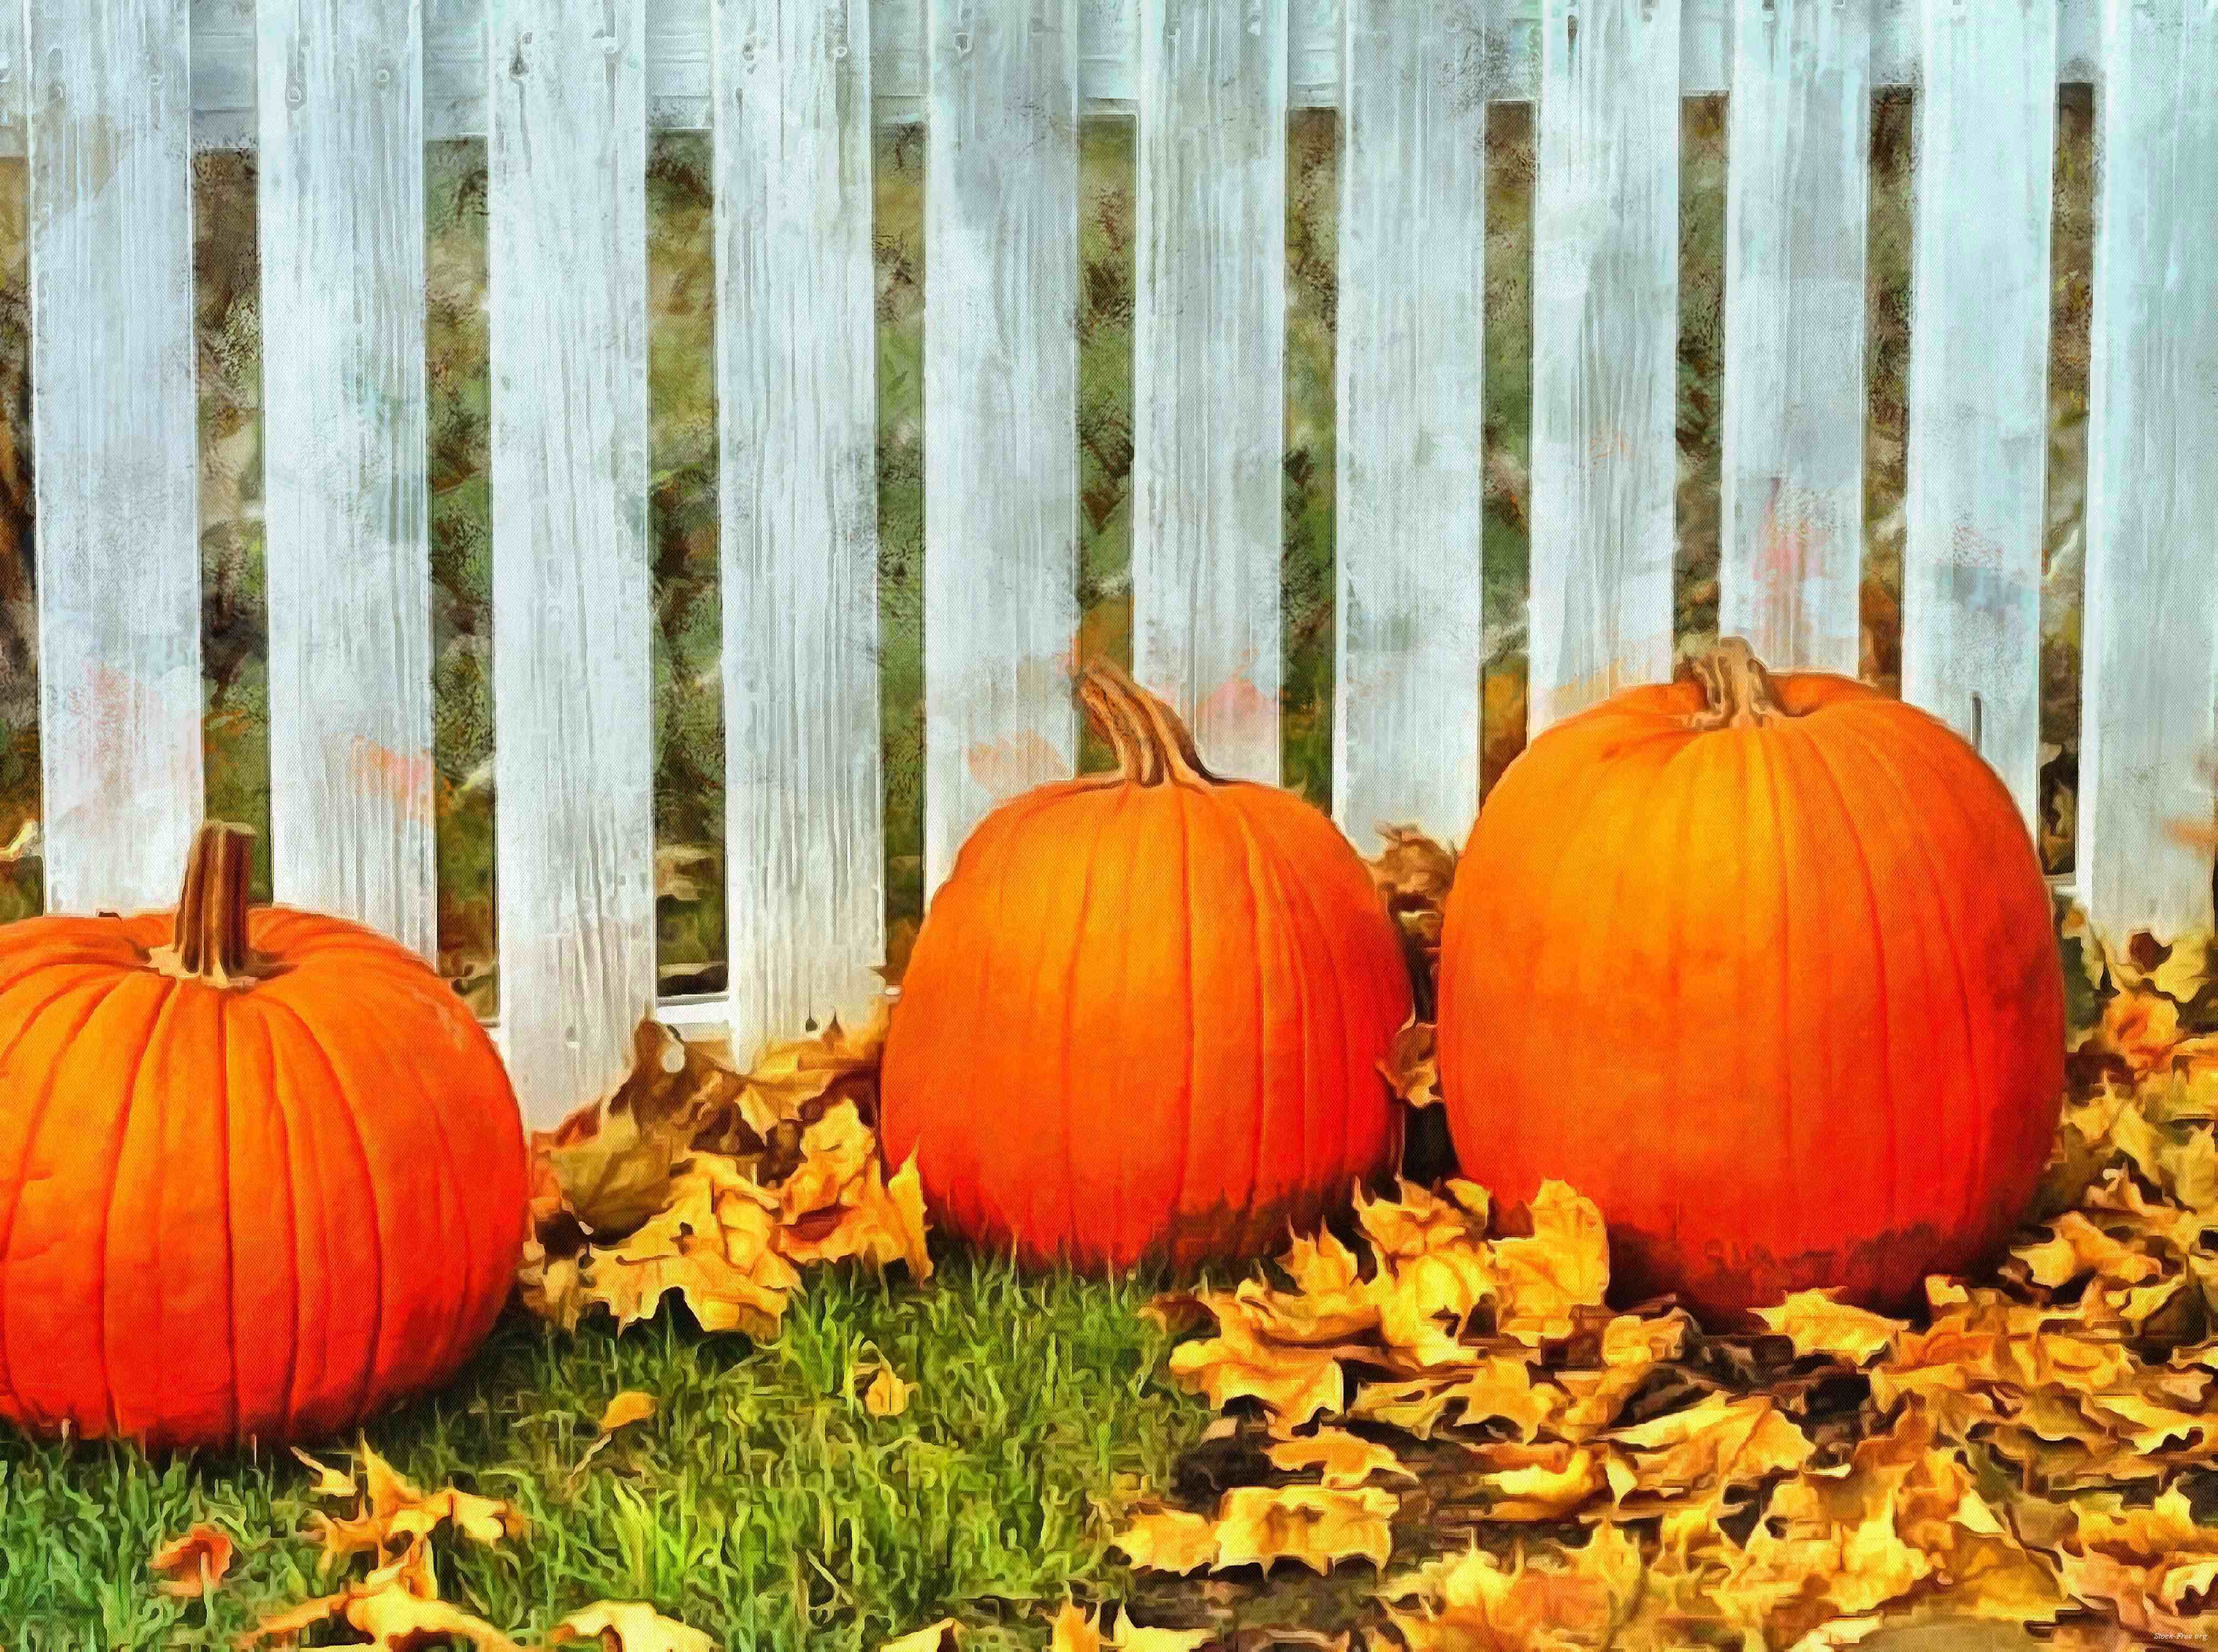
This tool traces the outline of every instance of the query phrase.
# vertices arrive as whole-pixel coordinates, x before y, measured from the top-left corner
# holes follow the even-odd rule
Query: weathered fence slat
[[[1720,631],[1749,638],[1761,657],[1779,668],[1856,673],[1859,662],[1863,465],[1866,245],[1869,174],[1871,0],[1740,0],[1733,52],[1725,251]]]
[[[1480,739],[1483,337],[1486,0],[1414,9],[1394,0],[1348,0],[1336,324],[1336,621],[1334,730],[1335,816],[1354,841],[1368,849],[1380,824],[1413,823],[1446,842],[1465,837],[1478,807]]]
[[[351,0],[259,0],[258,30],[262,313],[269,319],[263,356],[271,809],[275,893],[279,900],[365,921],[426,956],[436,950],[430,569],[426,512],[424,133],[420,102],[420,4],[364,6]]]
[[[1673,652],[1681,15],[1677,0],[1547,0],[1544,15],[1535,234],[1529,723],[1534,732],[1626,685],[1668,677]]]
[[[655,1000],[651,623],[647,535],[647,421],[643,0],[492,0],[488,244],[491,295],[494,760],[501,1009],[509,1068],[528,1118],[549,1125],[629,1069],[632,1028]]]
[[[1980,749],[2030,819],[2036,806],[2039,730],[2040,585],[2045,509],[2057,26],[2055,0],[1921,0],[1924,77],[1918,108],[1907,438],[1908,464],[1902,659],[1903,696],[1943,719]]]
[[[28,232],[33,322],[32,434],[35,480],[46,898],[50,910],[137,909],[170,902],[203,805],[198,498],[186,14],[177,0],[127,0],[91,7],[78,0],[34,0],[28,13],[32,76]]]
[[[926,262],[932,321],[926,332],[926,561],[925,586],[926,751],[925,869],[928,890],[945,878],[968,831],[994,804],[1072,770],[1077,734],[1069,684],[1076,628],[1077,0],[1033,0],[1023,8],[976,0],[929,0],[930,108],[926,189]]]
[[[1286,282],[1286,21],[1285,0],[1141,0],[1131,570],[1135,674],[1188,717],[1205,758],[1220,772],[1275,783],[1279,775]]]
[[[2103,164],[2095,271],[2077,882],[2081,900],[2097,926],[2116,940],[2143,929],[2167,941],[2213,922],[2210,851],[2180,841],[2174,826],[2209,827],[2213,818],[2208,767],[2218,755],[2218,14],[2201,0],[2110,1],[2104,19],[2099,146]]]
[[[727,795],[727,888],[734,1045],[742,1051],[835,1012],[860,1010],[881,985],[870,970],[883,957],[883,892],[877,594],[875,301],[867,7],[839,0],[716,0],[716,213]]]

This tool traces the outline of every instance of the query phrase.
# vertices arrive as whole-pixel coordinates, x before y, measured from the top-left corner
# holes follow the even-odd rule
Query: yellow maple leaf
[[[604,1408],[598,1425],[598,1432],[609,1436],[620,1429],[651,1419],[656,1413],[659,1404],[652,1395],[638,1390],[623,1390],[614,1396]]]
[[[878,1417],[897,1416],[906,1412],[914,1387],[897,1376],[889,1367],[881,1365],[864,1391],[863,1402],[869,1414]]]
[[[329,1497],[349,1497],[356,1494],[356,1484],[353,1478],[323,1463],[314,1457],[296,1446],[291,1448],[292,1454],[310,1469],[313,1477],[308,1488],[313,1495]]]
[[[1120,1606],[1114,1622],[1104,1634],[1104,1643],[1122,1652],[1197,1652],[1217,1638],[1217,1632],[1210,1629],[1185,1630],[1132,1624],[1126,1612]]]
[[[1483,1457],[1496,1463],[1518,1455],[1525,1459],[1483,1476],[1481,1482],[1491,1499],[1486,1509],[1489,1519],[1509,1521],[1548,1521],[1566,1518],[1608,1489],[1605,1454],[1583,1446],[1533,1454],[1515,1452],[1500,1447],[1483,1448]]]
[[[1610,1644],[1613,1633],[1627,1618],[1643,1587],[1643,1568],[1639,1546],[1613,1525],[1603,1524],[1581,1549],[1552,1545],[1504,1562],[1477,1547],[1396,1580],[1379,1592],[1391,1604],[1387,1618],[1409,1652],[1585,1652]]]
[[[961,1627],[957,1619],[946,1618],[882,1643],[877,1652],[957,1652],[961,1643]]]
[[[1311,1434],[1273,1441],[1265,1451],[1273,1466],[1289,1472],[1317,1471],[1320,1483],[1327,1487],[1343,1489],[1360,1486],[1375,1475],[1397,1475],[1409,1479],[1417,1478],[1387,1447],[1336,1428],[1324,1427]]]
[[[1614,1494],[1621,1506],[1636,1492],[1665,1499],[1719,1493],[1728,1487],[1758,1481],[1773,1473],[1801,1468],[1815,1451],[1811,1440],[1763,1395],[1729,1395],[1713,1392],[1693,1405],[1634,1426],[1617,1428],[1604,1436],[1613,1448],[1605,1469]]]
[[[584,1640],[598,1641],[605,1652],[715,1652],[715,1643],[707,1634],[659,1614],[647,1603],[603,1601],[592,1604],[570,1615],[549,1630],[545,1640],[549,1648]]]
[[[1322,1574],[1343,1559],[1363,1558],[1382,1568],[1391,1552],[1391,1519],[1399,1507],[1399,1500],[1390,1493],[1370,1488],[1342,1491],[1308,1486],[1236,1488],[1224,1494],[1217,1516],[1217,1556],[1215,1570],[1253,1563],[1267,1570],[1276,1561],[1292,1560]]]
[[[148,1563],[163,1593],[182,1599],[195,1599],[211,1593],[220,1587],[229,1568],[235,1550],[232,1538],[220,1529],[206,1523],[195,1523],[183,1535],[158,1545]]]
[[[1212,1407],[1220,1409],[1236,1398],[1252,1397],[1264,1404],[1276,1431],[1289,1432],[1323,1414],[1340,1413],[1345,1401],[1346,1384],[1339,1363],[1340,1348],[1283,1345],[1259,1337],[1249,1317],[1236,1302],[1216,1293],[1211,1302],[1223,1305],[1217,1336],[1183,1343],[1172,1350],[1167,1366],[1171,1375],[1191,1391],[1205,1393]]]
[[[1572,1309],[1600,1307],[1607,1291],[1609,1272],[1606,1225],[1598,1207],[1559,1181],[1544,1182],[1530,1205],[1533,1234],[1495,1241],[1495,1259],[1504,1287],[1500,1315],[1502,1332],[1532,1345],[1568,1334],[1572,1327]]]
[[[400,1556],[338,1592],[305,1601],[294,1607],[264,1618],[236,1642],[241,1649],[252,1648],[266,1640],[294,1638],[310,1627],[335,1621],[370,1636],[370,1645],[391,1652],[415,1652],[423,1646],[459,1642],[480,1652],[523,1652],[523,1648],[490,1624],[440,1600],[427,1547],[420,1539],[411,1544]]]
[[[1081,1612],[1075,1602],[1067,1601],[1052,1622],[1050,1652],[1100,1652],[1103,1643],[1101,1634],[1091,1613]]]
[[[1218,1555],[1216,1523],[1205,1516],[1180,1510],[1152,1508],[1136,1512],[1112,1542],[1135,1568],[1186,1574],[1214,1565]]]
[[[1836,1290],[1814,1289],[1793,1293],[1778,1305],[1755,1310],[1774,1333],[1787,1336],[1798,1356],[1833,1355],[1861,1365],[1883,1351],[1896,1334],[1907,1328],[1907,1322],[1888,1318],[1857,1306],[1839,1302]]]

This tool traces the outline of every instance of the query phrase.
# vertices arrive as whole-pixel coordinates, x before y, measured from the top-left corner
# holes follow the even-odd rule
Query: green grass
[[[1037,1645],[1044,1636],[1033,1606],[1118,1587],[1096,1500],[1133,1475],[1161,1485],[1209,1417],[1160,1378],[1161,1332],[1137,1315],[1145,1288],[1017,1275],[1007,1265],[956,1257],[923,1289],[836,1269],[815,1272],[774,1345],[703,1336],[666,1318],[617,1337],[601,1324],[569,1336],[511,1313],[473,1367],[449,1389],[370,1426],[369,1442],[426,1490],[447,1482],[517,1502],[534,1523],[523,1542],[486,1550],[438,1539],[442,1593],[522,1639],[596,1598],[647,1599],[735,1651],[864,1648],[951,1612],[988,1631],[972,1644]],[[311,1507],[305,1469],[288,1455],[158,1461],[109,1444],[0,1444],[0,1638],[13,1651],[226,1645],[260,1615],[337,1585],[316,1578],[317,1546],[297,1535]],[[158,1596],[146,1569],[152,1550],[198,1519],[227,1529],[242,1550],[211,1609]],[[904,1415],[874,1419],[852,1391],[850,1372],[876,1357],[918,1387]],[[662,1408],[579,1467],[607,1401],[624,1388],[650,1391]]]

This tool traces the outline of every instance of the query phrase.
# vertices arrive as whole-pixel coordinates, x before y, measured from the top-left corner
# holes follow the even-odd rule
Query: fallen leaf
[[[897,1376],[890,1368],[881,1365],[863,1394],[863,1403],[869,1414],[878,1417],[897,1416],[906,1412],[914,1387]]]
[[[1135,1513],[1113,1540],[1113,1546],[1124,1554],[1133,1568],[1187,1574],[1214,1565],[1218,1551],[1216,1522],[1202,1515],[1176,1509],[1150,1509]]]
[[[1434,1024],[1413,1017],[1396,1034],[1378,1067],[1394,1093],[1406,1104],[1417,1109],[1440,1105]]]
[[[1103,1638],[1092,1615],[1081,1612],[1075,1602],[1067,1601],[1052,1622],[1050,1652],[1100,1652]]]
[[[1103,1643],[1121,1652],[1198,1652],[1217,1638],[1216,1631],[1207,1629],[1189,1630],[1134,1625],[1120,1606],[1115,1621],[1104,1634]]]
[[[623,1390],[614,1396],[605,1408],[598,1425],[598,1432],[604,1435],[612,1434],[621,1428],[653,1418],[658,1408],[658,1402],[652,1395],[638,1390]]]
[[[1317,1469],[1322,1485],[1340,1490],[1360,1486],[1375,1475],[1397,1475],[1412,1481],[1417,1477],[1385,1446],[1329,1426],[1312,1434],[1275,1441],[1267,1448],[1267,1456],[1274,1467],[1291,1472]]]
[[[297,1447],[292,1447],[292,1454],[310,1469],[313,1477],[308,1487],[312,1495],[328,1497],[347,1497],[355,1495],[357,1488],[353,1478],[332,1468]]]
[[[1228,1490],[1221,1500],[1217,1519],[1217,1556],[1213,1570],[1254,1563],[1267,1570],[1279,1560],[1293,1560],[1323,1575],[1341,1559],[1362,1558],[1383,1568],[1392,1550],[1389,1521],[1400,1506],[1397,1497],[1376,1488],[1336,1490],[1304,1485],[1279,1488],[1245,1487]]]
[[[1890,1319],[1865,1309],[1837,1301],[1837,1292],[1824,1290],[1807,1290],[1792,1294],[1778,1305],[1756,1310],[1773,1332],[1787,1336],[1799,1356],[1833,1355],[1861,1365],[1883,1351],[1896,1334],[1908,1328],[1906,1322]]]
[[[227,1573],[235,1550],[232,1539],[220,1529],[205,1523],[195,1523],[183,1535],[158,1546],[148,1563],[163,1593],[179,1598],[194,1599],[214,1593]]]
[[[427,1547],[420,1540],[410,1544],[401,1556],[337,1593],[313,1599],[264,1618],[235,1643],[243,1649],[272,1639],[288,1639],[317,1624],[337,1621],[371,1637],[369,1644],[386,1652],[417,1652],[428,1646],[459,1641],[479,1652],[523,1652],[523,1649],[486,1622],[439,1600]]]
[[[1627,1619],[1642,1589],[1643,1567],[1639,1545],[1617,1528],[1605,1524],[1579,1549],[1554,1546],[1520,1553],[1506,1562],[1477,1547],[1392,1581],[1379,1593],[1391,1604],[1386,1617],[1409,1652],[1588,1652],[1610,1644],[1613,1633]]]
[[[882,1643],[878,1652],[957,1652],[961,1643],[960,1626],[955,1618],[947,1618]]]
[[[550,1648],[579,1641],[598,1640],[604,1652],[715,1652],[715,1642],[706,1634],[657,1613],[648,1604],[598,1601],[571,1614],[548,1632],[545,1643]]]

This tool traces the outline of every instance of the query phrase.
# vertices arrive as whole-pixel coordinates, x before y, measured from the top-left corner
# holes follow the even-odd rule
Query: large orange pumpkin
[[[1841,1286],[1852,1300],[1892,1309],[1915,1300],[1925,1273],[1971,1267],[2001,1243],[2034,1192],[2059,1114],[2063,1047],[2062,986],[2048,891],[2027,831],[2005,788],[1968,745],[1930,715],[1833,675],[1770,675],[1735,638],[1701,662],[1694,680],[1629,690],[1543,733],[1507,770],[1484,808],[1448,900],[1440,962],[1440,1067],[1449,1123],[1465,1172],[1517,1202],[1552,1176],[1596,1198],[1609,1222],[1621,1300],[1672,1290],[1716,1323],[1806,1286]]]
[[[1082,676],[1081,703],[1118,754],[1118,770],[1038,788],[993,812],[965,843],[916,940],[891,1021],[882,1077],[883,1137],[894,1163],[916,1154],[926,1198],[946,1228],[1037,1263],[1062,1259],[1087,1269],[1244,1257],[1272,1246],[1391,1162],[1398,1129],[1379,1065],[1411,1005],[1398,940],[1365,866],[1329,820],[1286,790],[1211,777],[1171,709],[1112,667],[1095,665]]]
[[[214,823],[196,840],[178,912],[126,918],[42,917],[0,928],[0,1414],[29,1430],[133,1438],[153,1448],[280,1441],[331,1433],[451,1376],[486,1334],[506,1297],[525,1228],[525,1149],[517,1108],[498,1055],[462,1002],[416,956],[356,924],[285,909],[247,910],[251,835]]]

